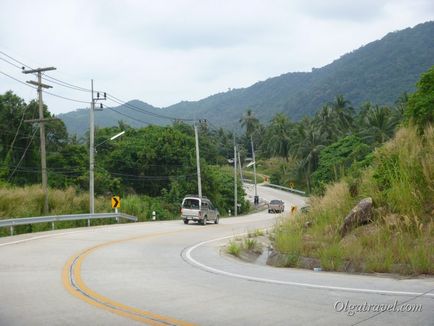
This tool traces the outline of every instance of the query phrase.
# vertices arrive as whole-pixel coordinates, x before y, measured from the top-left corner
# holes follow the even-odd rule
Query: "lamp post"
[[[110,141],[115,139],[121,136],[126,132],[124,131],[121,132],[102,142],[96,145],[94,145],[94,137],[91,137],[90,156],[91,167],[90,172],[90,185],[91,185],[89,193],[90,197],[90,213],[94,215],[94,170],[95,162],[94,155],[96,152],[96,148],[101,145],[110,140]],[[88,219],[88,226],[90,226],[90,219]],[[91,111],[93,110],[93,106],[92,105]]]
[[[254,201],[255,205],[258,205],[259,203],[259,198],[257,192],[257,186],[256,169],[256,165],[255,152],[254,150],[253,139],[251,135],[251,139],[252,157],[253,161],[254,177],[254,190],[255,192],[254,197]]]

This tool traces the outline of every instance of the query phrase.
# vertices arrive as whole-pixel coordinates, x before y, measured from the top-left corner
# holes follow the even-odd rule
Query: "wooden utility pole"
[[[48,214],[48,181],[46,163],[46,155],[45,132],[45,122],[53,119],[44,119],[43,111],[42,88],[51,88],[51,86],[42,83],[42,72],[47,71],[54,70],[57,68],[51,67],[45,68],[40,68],[28,70],[23,70],[23,74],[32,74],[37,73],[38,81],[27,81],[27,83],[37,86],[38,97],[39,107],[39,119],[31,120],[26,120],[26,122],[35,122],[39,123],[40,129],[40,144],[41,162],[42,184],[43,191],[45,196],[44,205],[44,214]]]
[[[94,179],[95,157],[95,146],[94,142],[95,138],[95,129],[94,112],[102,110],[102,103],[100,109],[97,109],[95,106],[96,101],[106,100],[107,96],[105,92],[102,95],[104,95],[100,97],[100,92],[97,92],[97,96],[95,99],[94,95],[93,78],[91,81],[91,105],[89,113],[89,132],[90,130],[89,137],[90,135],[89,144],[89,188],[90,214],[95,214],[94,189]],[[90,226],[90,219],[88,219],[88,226]]]

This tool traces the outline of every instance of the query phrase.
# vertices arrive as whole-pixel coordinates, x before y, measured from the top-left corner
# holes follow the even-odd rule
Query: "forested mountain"
[[[134,101],[134,105],[144,107],[149,111],[176,117],[189,118],[205,118],[211,121],[214,125],[228,127],[239,127],[238,121],[247,109],[251,109],[258,119],[264,122],[269,120],[278,112],[283,112],[294,120],[298,120],[307,115],[311,116],[325,104],[331,101],[339,94],[344,96],[354,107],[358,107],[366,101],[381,105],[394,103],[402,93],[414,91],[414,86],[421,73],[434,65],[434,22],[427,22],[411,28],[390,33],[380,40],[375,41],[341,57],[330,64],[318,69],[313,68],[311,72],[288,73],[259,82],[249,87],[217,94],[195,102],[181,102],[163,109],[155,108],[139,101]],[[81,134],[87,129],[88,114],[85,109],[58,116],[66,123],[69,132]],[[99,126],[115,125],[119,119],[135,126],[141,123],[107,110],[97,115],[96,121]],[[147,122],[159,124],[169,122],[166,120],[158,119],[151,115],[144,115],[125,107],[119,107],[117,110]]]
[[[141,127],[150,124],[162,125],[167,123],[168,120],[159,118],[152,114],[143,115],[137,112],[143,111],[141,112],[162,113],[161,109],[156,108],[148,104],[138,100],[132,100],[125,105],[114,107],[110,109],[106,108],[104,110],[95,112],[95,124],[99,127],[109,127],[118,125],[118,121],[122,121],[132,127]],[[78,109],[78,110],[64,114],[57,115],[63,121],[67,127],[69,134],[76,134],[80,136],[85,134],[89,129],[89,109]]]

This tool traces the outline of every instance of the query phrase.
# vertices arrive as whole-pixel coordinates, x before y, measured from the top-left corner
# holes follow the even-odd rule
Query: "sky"
[[[384,36],[388,33],[410,27],[434,19],[434,0],[366,0],[362,1],[314,0],[235,0],[229,1],[207,0],[168,0],[164,1],[134,0],[74,0],[53,1],[45,0],[1,0],[0,17],[0,71],[24,82],[36,78],[31,75],[25,75],[16,67],[6,62],[16,63],[2,52],[32,68],[53,66],[58,69],[46,74],[52,77],[88,89],[93,78],[96,89],[106,92],[126,101],[138,99],[157,107],[165,107],[183,101],[195,101],[229,89],[247,87],[258,81],[290,72],[306,71],[326,65],[343,55]],[[0,95],[11,90],[27,101],[36,98],[36,91],[0,73]],[[44,100],[51,112],[58,114],[89,106],[88,104],[63,99],[44,93]],[[78,101],[91,102],[91,93],[73,90],[44,80],[53,87],[49,92]],[[114,102],[107,101],[108,106],[117,106]]]

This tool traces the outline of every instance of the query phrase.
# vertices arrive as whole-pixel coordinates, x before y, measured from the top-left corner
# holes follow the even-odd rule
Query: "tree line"
[[[261,124],[252,111],[248,109],[239,122],[244,129],[243,142],[245,151],[250,151],[250,140],[252,139],[258,149],[257,155],[260,159],[265,160],[271,157],[280,157],[284,160],[279,169],[272,174],[272,182],[287,185],[293,183],[310,192],[315,191],[321,193],[327,183],[339,180],[342,176],[353,172],[370,163],[370,154],[377,147],[391,138],[402,121],[411,119],[417,124],[422,125],[433,120],[433,107],[425,104],[434,103],[432,91],[434,83],[434,67],[420,77],[422,78],[417,85],[417,91],[410,95],[404,94],[397,99],[394,105],[378,105],[368,102],[357,108],[352,107],[350,102],[341,95],[337,95],[333,101],[322,106],[313,117],[304,117],[301,121],[294,122],[286,115],[282,113],[276,114],[267,125]]]

